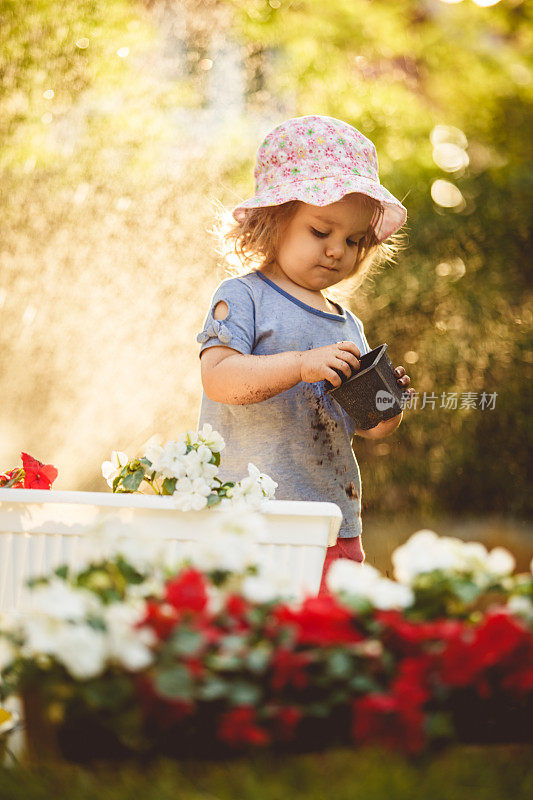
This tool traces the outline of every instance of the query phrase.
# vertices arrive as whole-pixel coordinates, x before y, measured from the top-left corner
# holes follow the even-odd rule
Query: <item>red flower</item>
[[[58,474],[58,470],[52,465],[45,465],[40,462],[29,455],[23,452],[21,456],[25,473],[24,482],[24,488],[29,489],[50,489]]]
[[[263,746],[269,743],[270,737],[268,733],[256,724],[256,713],[254,707],[249,705],[238,706],[223,714],[219,722],[218,731],[218,735],[221,740],[232,746],[238,747],[245,745]]]
[[[208,598],[205,580],[203,574],[192,567],[183,571],[175,578],[166,583],[165,600],[176,609],[181,610],[188,610],[198,612],[202,612],[205,608],[208,602]]]
[[[183,665],[187,668],[193,678],[200,678],[204,676],[206,669],[200,658],[196,657],[188,656],[190,657],[183,657],[182,661]]]
[[[415,753],[421,750],[425,744],[424,721],[424,715],[418,707],[403,706],[397,697],[391,695],[372,693],[357,699],[353,704],[353,719],[352,732],[355,742],[366,745],[379,745],[411,753]]]
[[[449,641],[442,659],[442,673],[444,682],[450,686],[461,687],[475,684],[484,697],[490,695],[490,686],[487,680],[489,674],[496,678],[503,673],[508,681],[515,670],[523,670],[532,649],[532,634],[516,618],[504,611],[497,611],[486,615],[482,622],[478,627],[464,631],[462,635],[458,635]]]
[[[289,741],[295,737],[296,729],[303,716],[302,712],[296,706],[288,706],[279,708],[272,708],[271,711],[275,726],[275,734],[277,738],[283,741]]]
[[[298,643],[316,645],[351,643],[360,641],[364,638],[356,627],[354,614],[352,610],[341,604],[333,595],[326,595],[319,597],[310,597],[303,602],[300,608],[295,610],[283,605],[274,610],[274,617],[278,625],[293,625],[296,630]]]
[[[21,479],[14,482],[9,488],[24,488],[24,484],[22,478],[22,473],[21,468],[15,468],[4,473],[0,475],[0,487],[5,486],[16,476],[20,474]]]
[[[180,619],[180,615],[175,608],[166,604],[162,605],[156,602],[150,600],[146,602],[146,612],[144,617],[139,624],[139,626],[146,624],[151,626],[159,639],[166,639],[172,632]]]
[[[424,644],[434,641],[447,641],[459,635],[464,629],[464,623],[460,621],[444,619],[427,622],[415,622],[405,619],[399,611],[393,610],[389,611],[378,611],[374,617],[380,622],[384,629],[382,636],[385,642],[397,652],[407,654],[418,654]]]
[[[194,703],[190,701],[180,700],[175,700],[168,698],[162,698],[156,693],[151,676],[144,674],[135,675],[135,686],[138,693],[142,712],[144,717],[153,719],[161,729],[166,729],[171,727],[194,713],[195,709]]]
[[[240,595],[231,593],[226,599],[225,606],[225,611],[233,617],[241,618],[245,616],[249,609],[249,603]]]
[[[429,673],[431,668],[434,663],[434,659],[428,655],[424,655],[416,658],[406,658],[401,661],[398,666],[398,673],[392,685],[392,692],[398,702],[399,706],[403,708],[416,707],[421,707],[427,702],[430,696],[429,685]]]
[[[298,653],[286,648],[280,648],[274,654],[272,658],[272,667],[271,686],[273,690],[278,691],[283,689],[287,686],[291,686],[297,689],[302,689],[308,686],[309,682],[309,677],[306,671],[306,667],[312,662],[313,658],[309,653],[300,652]]]

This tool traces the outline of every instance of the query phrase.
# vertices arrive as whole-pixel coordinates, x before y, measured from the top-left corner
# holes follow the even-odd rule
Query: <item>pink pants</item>
[[[328,591],[325,581],[328,572],[333,562],[339,558],[346,558],[360,562],[361,561],[360,546],[360,537],[351,537],[347,538],[339,538],[335,545],[327,548],[318,597],[327,593]]]

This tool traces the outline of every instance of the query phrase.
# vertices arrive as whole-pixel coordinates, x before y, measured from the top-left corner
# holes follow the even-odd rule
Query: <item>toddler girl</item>
[[[237,223],[226,235],[243,264],[254,267],[245,274],[224,280],[214,293],[203,331],[199,334],[203,395],[198,426],[208,422],[223,435],[227,445],[219,475],[224,481],[246,473],[250,460],[277,482],[276,500],[334,501],[344,513],[336,545],[328,549],[321,586],[333,559],[344,556],[362,562],[361,479],[351,443],[355,434],[374,439],[389,435],[401,422],[402,414],[363,431],[325,391],[325,379],[337,387],[341,382],[339,371],[349,376],[352,368],[359,369],[359,358],[370,350],[361,321],[350,311],[327,297],[326,289],[356,275],[358,284],[377,256],[394,252],[394,248],[380,244],[404,224],[407,210],[379,181],[376,151],[372,142],[350,125],[332,117],[312,115],[289,119],[269,133],[259,148],[255,170],[256,194],[232,210]],[[410,382],[403,367],[396,367],[397,382],[406,392]]]

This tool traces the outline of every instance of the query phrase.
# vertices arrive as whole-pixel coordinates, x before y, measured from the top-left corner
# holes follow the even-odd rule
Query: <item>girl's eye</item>
[[[324,238],[328,236],[330,234],[321,232],[313,228],[311,228],[312,231],[315,236],[319,238]],[[360,241],[355,241],[348,239],[347,240],[346,239],[347,243],[350,247],[355,247],[359,245]]]

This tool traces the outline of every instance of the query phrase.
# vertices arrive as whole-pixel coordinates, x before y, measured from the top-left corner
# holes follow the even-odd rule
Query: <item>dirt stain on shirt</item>
[[[356,489],[355,485],[352,480],[347,486],[346,485],[345,492],[348,498],[355,500],[359,498],[359,494],[357,490]]]

